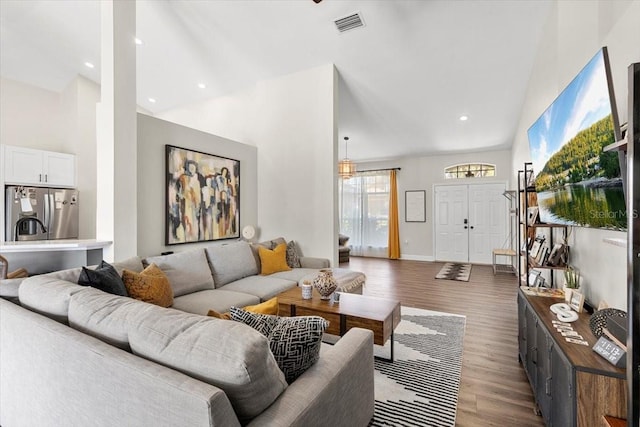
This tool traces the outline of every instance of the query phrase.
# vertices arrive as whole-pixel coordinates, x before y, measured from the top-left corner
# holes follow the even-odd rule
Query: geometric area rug
[[[394,332],[394,362],[375,359],[375,412],[369,426],[442,426],[453,427],[455,423],[459,388],[460,384],[465,317],[453,314],[437,312],[402,306],[401,311],[401,321]],[[389,358],[390,346],[389,342],[383,347],[375,345],[374,354]]]
[[[437,279],[443,279],[463,281],[469,281],[469,277],[471,272],[472,264],[453,263],[449,262],[444,265],[440,271],[435,277]]]

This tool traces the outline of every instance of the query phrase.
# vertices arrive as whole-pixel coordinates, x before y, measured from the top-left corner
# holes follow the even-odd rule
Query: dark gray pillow
[[[128,293],[122,279],[114,267],[103,260],[99,266],[94,271],[83,266],[78,281],[79,285],[94,287],[95,288],[111,294],[123,296],[128,296]]]
[[[345,246],[347,242],[350,238],[351,237],[341,234],[339,234],[339,246]]]
[[[319,358],[322,337],[329,324],[326,320],[318,316],[282,317],[252,313],[232,306],[230,310],[231,319],[246,324],[266,336],[271,350],[279,367],[285,375],[286,382],[290,384],[316,362]]]

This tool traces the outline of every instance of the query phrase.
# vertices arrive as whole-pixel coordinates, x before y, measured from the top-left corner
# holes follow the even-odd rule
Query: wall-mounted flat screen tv
[[[619,230],[627,230],[626,206],[618,151],[603,151],[604,147],[621,139],[606,46],[596,54],[531,127],[528,132],[539,210],[540,221],[545,223],[571,225]]]

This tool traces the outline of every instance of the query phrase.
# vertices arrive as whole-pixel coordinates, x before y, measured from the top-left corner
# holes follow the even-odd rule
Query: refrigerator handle
[[[48,231],[49,225],[49,198],[48,194],[46,194],[44,200],[44,217],[43,221]]]
[[[49,204],[48,202],[49,210],[47,226],[48,232],[53,222],[54,224],[55,210],[55,199],[53,194],[48,194],[49,200]]]

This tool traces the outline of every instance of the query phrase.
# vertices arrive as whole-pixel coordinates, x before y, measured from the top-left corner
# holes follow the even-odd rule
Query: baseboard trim
[[[434,257],[432,256],[411,255],[407,255],[403,254],[400,259],[402,260],[423,261],[434,261]]]

